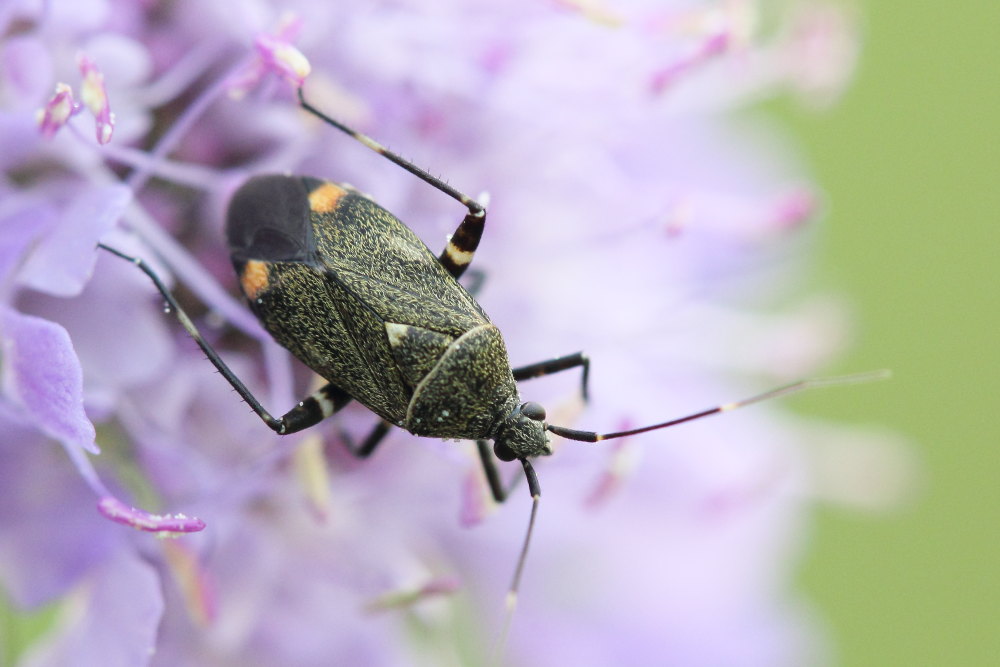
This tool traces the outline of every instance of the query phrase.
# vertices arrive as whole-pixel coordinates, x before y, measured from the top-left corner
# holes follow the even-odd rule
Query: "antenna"
[[[585,442],[594,442],[623,437],[669,427],[744,407],[759,402],[811,389],[871,382],[890,378],[891,372],[887,370],[874,371],[843,376],[803,380],[776,388],[739,401],[724,404],[685,416],[660,423],[624,431],[600,434],[590,431],[576,430],[554,425],[547,425],[546,429],[555,434],[568,439]]]

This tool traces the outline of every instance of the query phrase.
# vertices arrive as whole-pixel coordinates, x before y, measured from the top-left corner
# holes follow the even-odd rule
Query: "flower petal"
[[[60,441],[67,447],[77,447],[93,453],[100,452],[95,444],[95,429],[84,411],[82,393],[82,370],[68,334],[60,325],[40,318],[21,314],[10,308],[0,309],[0,328],[3,338],[3,353],[2,386],[5,393],[21,404],[43,432]]]
[[[93,509],[93,492],[61,448],[21,421],[6,404],[1,404],[4,429],[0,436],[0,487],[3,491],[3,500],[0,504],[0,585],[17,607],[31,609],[50,603],[79,585],[82,579],[108,559],[121,543],[124,531],[101,518]]]
[[[51,204],[32,202],[0,218],[0,283],[6,284],[11,273],[18,269],[29,247],[36,243],[38,238],[49,231],[57,221],[57,212]]]
[[[95,248],[97,242],[118,220],[131,200],[131,191],[121,183],[104,186],[97,186],[84,191],[74,198],[63,212],[51,233],[47,235],[28,257],[19,275],[20,284],[57,296],[67,297],[78,295],[92,273],[97,256]]]
[[[34,648],[20,664],[36,666],[47,665],[145,665],[156,650],[156,640],[164,607],[161,584],[154,568],[131,551],[121,550],[117,557],[95,572],[88,586],[83,587],[67,601],[60,619],[62,627],[48,640]]]

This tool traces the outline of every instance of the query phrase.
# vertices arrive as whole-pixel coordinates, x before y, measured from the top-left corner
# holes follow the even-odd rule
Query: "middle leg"
[[[585,402],[589,399],[589,370],[590,360],[583,352],[574,353],[521,367],[512,370],[515,381],[526,380],[553,374],[576,367],[582,367],[581,388],[581,395]]]

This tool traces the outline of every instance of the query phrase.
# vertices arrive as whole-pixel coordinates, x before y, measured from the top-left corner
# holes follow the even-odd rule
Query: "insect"
[[[575,430],[547,423],[543,406],[521,400],[516,382],[579,368],[583,398],[587,398],[589,359],[581,351],[512,369],[502,335],[470,292],[457,281],[471,264],[485,227],[486,211],[481,204],[312,106],[298,88],[299,104],[308,111],[464,205],[468,211],[440,255],[435,255],[408,227],[369,197],[345,185],[303,176],[271,175],[253,177],[235,193],[228,209],[226,231],[231,258],[248,305],[273,338],[328,382],[281,417],[273,417],[211,347],[147,263],[99,243],[102,248],[137,265],[150,277],[181,323],[219,371],[262,420],[278,434],[290,434],[317,424],[356,399],[381,418],[368,437],[350,451],[359,458],[369,456],[393,426],[419,436],[475,441],[491,493],[499,503],[507,497],[495,460],[521,463],[533,501],[528,529],[510,590],[515,595],[542,493],[530,459],[550,454],[549,434],[589,443],[646,432],[705,417],[812,386],[843,382],[845,378],[798,382],[753,397],[661,423],[613,433]]]

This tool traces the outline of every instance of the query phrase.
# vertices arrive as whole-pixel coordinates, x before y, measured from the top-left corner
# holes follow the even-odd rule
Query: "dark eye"
[[[499,441],[494,443],[494,454],[500,461],[509,462],[517,458],[516,455],[505,442]]]
[[[526,402],[521,407],[521,414],[535,421],[542,421],[545,419],[546,415],[544,407],[535,402]]]

